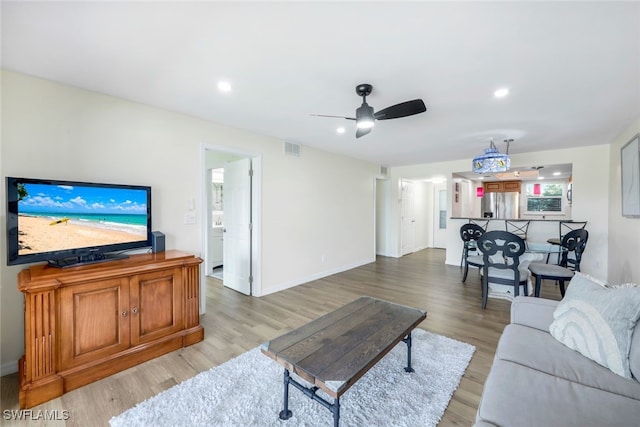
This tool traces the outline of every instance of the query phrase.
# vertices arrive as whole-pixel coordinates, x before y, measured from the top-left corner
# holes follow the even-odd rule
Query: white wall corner
[[[18,372],[18,362],[19,361],[15,360],[13,361],[7,362],[0,365],[0,376],[3,376],[11,374]]]

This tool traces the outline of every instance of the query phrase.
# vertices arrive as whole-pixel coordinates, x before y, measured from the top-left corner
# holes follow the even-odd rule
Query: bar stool
[[[526,241],[527,237],[528,228],[530,224],[530,220],[505,220],[505,231],[515,234],[521,238]]]

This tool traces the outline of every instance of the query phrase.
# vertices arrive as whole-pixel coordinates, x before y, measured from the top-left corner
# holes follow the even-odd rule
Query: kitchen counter
[[[508,219],[504,218],[491,218],[469,217],[450,217],[450,219],[455,220],[460,220],[460,219],[464,220],[485,221],[487,220],[492,221],[504,221]],[[558,219],[548,218],[509,218],[509,220],[522,220],[546,222],[555,222],[567,220],[567,219],[563,217]]]

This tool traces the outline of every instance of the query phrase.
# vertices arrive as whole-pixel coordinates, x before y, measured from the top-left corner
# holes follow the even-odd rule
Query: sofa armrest
[[[553,314],[560,301],[531,297],[517,296],[513,301],[511,307],[511,323],[531,327],[547,332],[549,331],[549,327],[553,320]]]

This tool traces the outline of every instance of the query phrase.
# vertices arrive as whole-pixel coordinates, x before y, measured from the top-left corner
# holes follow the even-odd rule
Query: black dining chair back
[[[569,232],[575,230],[581,229],[585,229],[588,221],[579,221],[567,220],[559,221],[559,235],[561,239],[565,235]]]
[[[589,232],[584,229],[576,229],[570,231],[564,235],[560,245],[566,249],[562,253],[560,265],[566,268],[569,268],[575,271],[580,271],[580,265],[583,253],[586,248]],[[568,255],[573,254],[573,258]]]
[[[524,239],[513,233],[506,231],[497,230],[484,233],[478,240],[477,244],[479,249],[483,256],[482,279],[482,309],[486,308],[488,293],[488,282],[506,285],[512,285],[514,288],[514,296],[519,296],[519,286],[524,285],[524,290],[525,296],[528,295],[527,283],[528,275],[520,272],[520,256],[524,254],[526,249],[526,245]]]
[[[460,229],[460,235],[463,242],[463,246],[461,262],[461,268],[464,267],[464,269],[462,281],[465,282],[468,274],[469,265],[477,267],[481,267],[482,263],[478,256],[470,257],[470,251],[477,255],[477,241],[481,235],[485,234],[485,229],[479,225],[474,223],[468,223],[462,225]]]
[[[564,236],[571,231],[581,229],[585,229],[588,221],[559,220],[558,231],[559,229],[558,237],[551,238],[547,240],[547,242],[556,245],[560,245]]]

